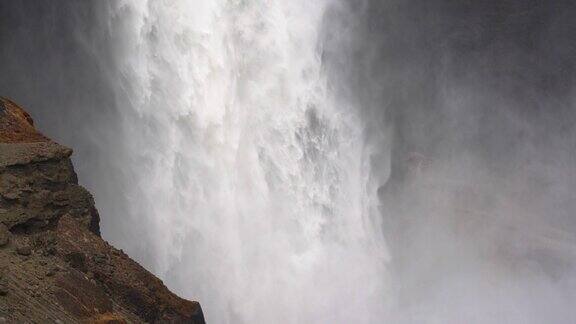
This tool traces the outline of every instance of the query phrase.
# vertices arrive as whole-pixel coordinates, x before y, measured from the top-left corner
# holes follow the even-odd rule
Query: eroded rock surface
[[[99,231],[99,216],[90,193],[79,185],[70,158],[72,151],[46,138],[35,129],[31,117],[13,102],[0,97],[0,319],[8,323],[83,323],[205,323],[199,303],[182,299],[170,292],[161,281],[122,252],[101,239]]]

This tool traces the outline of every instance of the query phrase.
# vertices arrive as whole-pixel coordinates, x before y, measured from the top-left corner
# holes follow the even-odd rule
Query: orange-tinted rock
[[[49,141],[46,137],[38,132],[34,127],[33,120],[27,112],[9,99],[0,97],[0,143],[21,143],[44,142]]]
[[[96,317],[89,321],[90,324],[126,324],[128,323],[124,317],[120,315],[116,314],[106,313],[108,314],[104,314],[96,316]]]

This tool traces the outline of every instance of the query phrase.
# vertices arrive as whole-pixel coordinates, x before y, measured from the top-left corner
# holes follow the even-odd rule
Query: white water
[[[123,25],[116,51],[118,100],[124,133],[120,144],[129,160],[121,163],[132,166],[126,173],[131,182],[127,191],[133,222],[145,232],[154,269],[170,287],[186,297],[200,300],[209,323],[381,323],[386,302],[386,250],[376,212],[376,182],[370,178],[370,149],[364,146],[362,121],[356,115],[358,109],[340,104],[328,87],[321,60],[322,43],[319,34],[324,12],[332,3],[328,0],[234,0],[160,1],[126,0],[116,4],[111,22]]]

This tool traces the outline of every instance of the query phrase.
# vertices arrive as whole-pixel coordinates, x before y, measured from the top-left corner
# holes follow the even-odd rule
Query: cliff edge
[[[184,300],[169,291],[161,281],[121,251],[111,246],[100,237],[99,226],[99,216],[90,193],[79,185],[70,158],[72,150],[50,140],[37,131],[30,116],[15,103],[5,98],[0,98],[0,323],[191,323],[196,324],[205,323],[199,302]]]

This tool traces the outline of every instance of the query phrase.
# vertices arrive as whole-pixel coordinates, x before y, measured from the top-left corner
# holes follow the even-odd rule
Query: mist
[[[75,149],[74,162],[81,182],[93,192],[101,216],[103,237],[124,249],[184,297],[200,299],[209,323],[250,323],[571,323],[576,316],[572,301],[576,299],[576,115],[574,92],[576,72],[575,5],[568,1],[497,1],[335,0],[283,5],[279,2],[176,1],[173,5],[149,1],[3,1],[0,5],[0,94],[24,105],[46,135]]]
[[[575,317],[570,305],[574,297],[575,225],[574,219],[575,114],[573,96],[575,42],[570,36],[575,6],[569,2],[548,4],[526,1],[451,2],[447,1],[373,1],[363,3],[351,2],[334,15],[357,11],[357,19],[346,22],[351,34],[348,41],[351,61],[337,62],[337,77],[348,79],[348,95],[362,101],[368,120],[382,126],[369,129],[366,136],[371,142],[377,138],[390,145],[390,176],[379,191],[384,222],[383,228],[391,255],[392,284],[397,290],[397,317],[391,322],[473,323],[568,323]],[[388,167],[387,162],[377,161],[377,165]],[[382,134],[383,129],[390,131],[391,135]],[[341,40],[335,39],[335,49]]]

